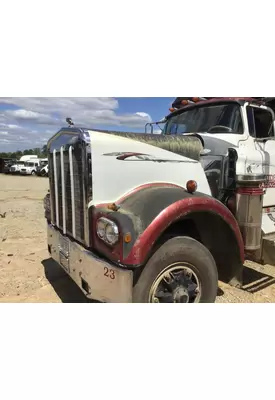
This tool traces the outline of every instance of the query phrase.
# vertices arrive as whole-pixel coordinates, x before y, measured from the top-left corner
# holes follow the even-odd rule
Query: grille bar
[[[71,193],[71,202],[72,220],[72,234],[74,238],[76,235],[75,216],[75,200],[74,181],[74,177],[73,158],[73,148],[74,147],[70,146],[69,151],[69,156],[70,174]]]
[[[60,155],[61,173],[61,185],[62,201],[62,205],[63,223],[63,233],[66,234],[66,207],[65,188],[65,184],[64,165],[64,150],[63,145],[60,150]]]
[[[58,188],[57,171],[56,153],[56,148],[53,152],[53,157],[54,175],[54,182],[55,200],[55,205],[56,211],[55,209],[56,215],[56,220],[55,222],[58,227],[59,227],[59,212],[58,195]]]

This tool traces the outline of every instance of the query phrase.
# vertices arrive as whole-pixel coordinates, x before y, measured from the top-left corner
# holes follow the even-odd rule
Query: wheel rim
[[[181,263],[174,264],[169,266],[158,275],[151,287],[149,294],[149,303],[199,303],[201,296],[201,284],[197,275],[194,271],[194,266],[188,263]]]

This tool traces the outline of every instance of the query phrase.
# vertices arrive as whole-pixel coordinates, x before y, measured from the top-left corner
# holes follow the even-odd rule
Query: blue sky
[[[171,104],[175,98],[161,97],[152,98],[151,97],[143,98],[119,98],[119,104],[121,113],[128,112],[133,113],[137,110],[142,110],[150,115],[155,120],[164,116],[169,113],[169,107],[171,107]]]
[[[166,97],[159,98],[111,98],[113,97],[69,98],[56,97],[52,98],[0,98],[0,152],[21,150],[30,148],[43,146],[52,135],[62,126],[66,126],[65,117],[71,117],[76,125],[94,128],[119,130],[124,131],[143,132],[145,124],[148,122],[158,120],[168,114],[170,106],[174,99]]]

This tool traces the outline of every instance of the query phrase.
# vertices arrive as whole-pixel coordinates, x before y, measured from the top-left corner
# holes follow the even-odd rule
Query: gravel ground
[[[43,207],[43,199],[48,189],[48,180],[44,178],[13,176],[0,174],[0,286],[0,302],[46,302],[50,303],[63,302],[87,302],[86,298],[78,288],[60,267],[49,259],[47,248],[46,230]],[[247,261],[245,271],[245,285],[243,290],[236,289],[221,283],[216,303],[251,303],[255,302],[262,303],[275,303],[275,267],[269,266],[263,266]],[[6,212],[5,218],[1,217]]]

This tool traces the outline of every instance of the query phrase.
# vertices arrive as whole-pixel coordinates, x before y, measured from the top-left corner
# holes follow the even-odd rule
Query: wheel
[[[175,237],[168,240],[155,252],[146,265],[141,274],[133,290],[133,303],[210,303],[215,302],[218,289],[218,274],[215,262],[209,250],[199,242],[192,238],[188,237]]]
[[[32,171],[31,174],[33,177],[35,175],[35,171]]]

